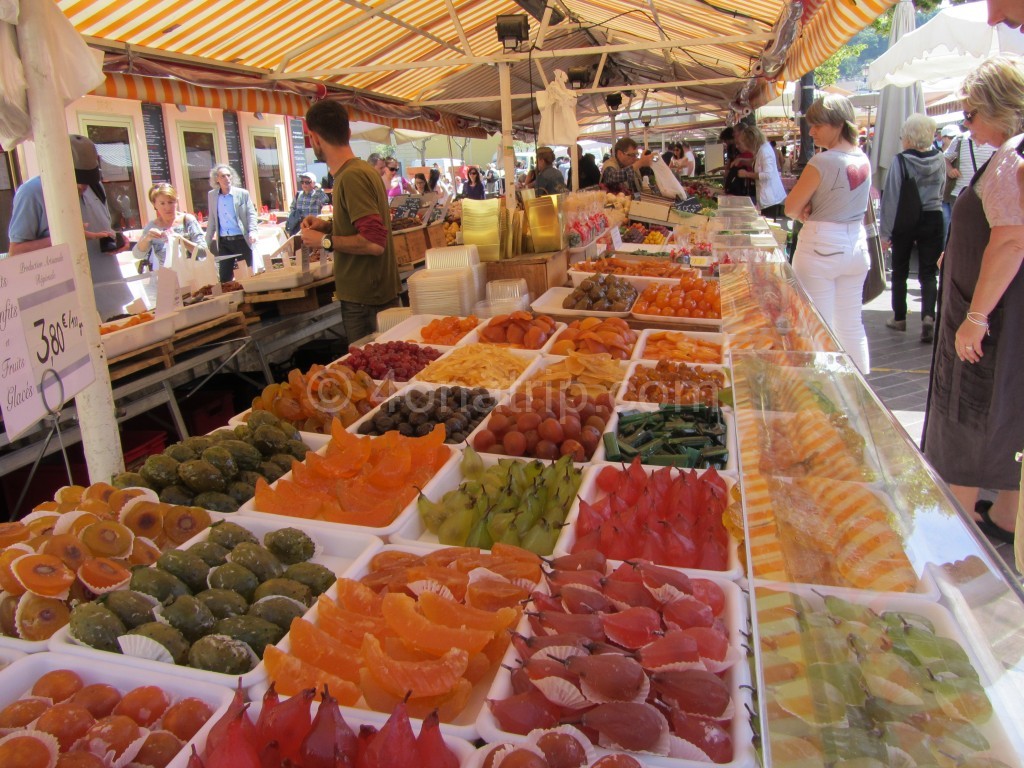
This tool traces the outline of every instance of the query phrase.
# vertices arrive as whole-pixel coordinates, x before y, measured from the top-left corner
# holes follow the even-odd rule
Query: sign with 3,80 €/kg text
[[[72,398],[94,380],[94,372],[85,338],[82,312],[78,302],[70,253],[66,244],[0,259],[0,405],[8,438],[12,440]]]

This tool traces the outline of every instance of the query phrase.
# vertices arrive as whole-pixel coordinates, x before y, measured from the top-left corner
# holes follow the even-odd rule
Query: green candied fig
[[[179,442],[169,446],[164,450],[164,454],[179,462],[187,461],[198,458],[197,453],[183,443]]]
[[[208,540],[229,550],[243,542],[258,543],[257,537],[240,525],[229,521],[217,521],[209,529]]]
[[[285,451],[299,461],[304,461],[306,454],[310,449],[302,440],[292,439],[293,440],[288,440],[285,446]]]
[[[225,478],[215,466],[208,462],[201,459],[195,459],[180,464],[177,471],[180,482],[195,492],[200,493],[208,491],[215,491],[222,492],[226,486]]]
[[[271,412],[264,410],[252,410],[248,415],[246,419],[246,424],[250,429],[254,431],[262,426],[272,426],[276,427],[280,424],[280,420]]]
[[[208,510],[227,513],[238,511],[239,504],[236,500],[226,493],[213,491],[206,491],[196,495],[193,500],[193,504]]]
[[[123,472],[114,477],[111,483],[115,488],[122,489],[133,487],[139,487],[152,488],[148,481],[140,474],[136,472]]]
[[[253,445],[265,456],[269,456],[282,451],[288,441],[283,432],[276,426],[264,425],[253,428]]]
[[[282,639],[286,631],[277,625],[256,616],[247,615],[227,618],[218,621],[214,628],[214,634],[223,634],[246,643],[261,660],[266,645],[274,645]]]
[[[145,566],[133,569],[131,578],[128,585],[129,589],[155,597],[159,602],[163,603],[176,597],[190,593],[188,586],[174,575],[162,569]]]
[[[307,586],[315,597],[327,591],[334,584],[337,579],[336,575],[329,569],[322,565],[310,562],[300,562],[289,566],[283,574],[283,578],[296,581]]]
[[[187,660],[190,644],[179,630],[170,625],[155,621],[144,624],[129,631],[128,635],[138,635],[149,638],[163,646],[167,649],[176,664],[185,664]]]
[[[194,495],[191,490],[180,484],[176,483],[165,487],[159,492],[159,500],[168,504],[186,506],[191,506],[193,501]]]
[[[284,475],[287,470],[282,469],[279,465],[269,460],[261,462],[257,470],[261,476],[265,478],[268,483],[272,483],[279,479]]]
[[[257,601],[251,605],[248,614],[270,622],[276,625],[286,632],[290,629],[292,621],[296,618],[301,618],[307,610],[306,606],[297,601],[282,595],[271,595]]]
[[[259,584],[259,581],[255,574],[244,567],[235,563],[230,562],[209,570],[208,587],[215,589],[224,589],[236,591],[244,597],[250,603]]]
[[[253,470],[241,470],[236,482],[244,483],[254,488],[259,480],[264,479],[262,475],[258,472]],[[257,462],[257,467],[260,465]]]
[[[162,618],[173,627],[179,630],[189,642],[194,642],[211,631],[217,620],[213,613],[202,600],[190,595],[185,595],[177,598],[169,605],[162,609]]]
[[[120,649],[116,638],[126,633],[127,629],[122,621],[112,611],[97,603],[80,603],[70,613],[69,630],[72,637],[96,649],[120,654]]]
[[[214,445],[203,452],[200,458],[212,464],[219,470],[226,481],[233,480],[237,475],[240,469],[231,452],[226,448],[221,445]]]
[[[211,588],[197,594],[196,598],[205,604],[217,620],[233,616],[246,614],[249,607],[248,601],[238,592],[231,590],[215,588]]]
[[[243,642],[223,634],[212,634],[199,639],[191,647],[188,657],[188,665],[194,668],[234,676],[242,675],[252,670],[258,661],[250,647]]]
[[[209,567],[204,560],[197,555],[185,550],[169,550],[162,553],[155,563],[156,567],[173,575],[186,584],[192,594],[202,591],[207,587],[207,579]]]
[[[197,456],[201,455],[203,451],[210,447],[215,443],[210,438],[203,436],[193,436],[181,441],[194,452]]]
[[[260,545],[244,541],[234,548],[228,556],[228,562],[240,565],[255,574],[258,580],[262,582],[281,576],[285,567],[271,551]]]
[[[213,567],[224,564],[227,560],[228,549],[216,543],[209,540],[204,540],[189,547],[187,551],[203,560],[209,567]]]
[[[230,439],[221,441],[218,447],[229,451],[236,464],[240,471],[245,470],[253,470],[257,468],[262,460],[262,455],[257,448],[243,440],[237,439]]]
[[[234,439],[244,441],[251,439],[253,433],[251,428],[246,424],[242,424],[237,426],[233,429]]]
[[[215,445],[225,440],[231,439],[235,439],[235,435],[233,429],[222,427],[205,436],[213,440]]]
[[[153,609],[159,604],[153,596],[129,589],[127,590],[116,590],[103,595],[95,601],[115,614],[126,627],[130,629],[145,623],[155,620]]]
[[[269,458],[270,462],[281,468],[283,472],[291,471],[293,461],[297,460],[292,455],[284,453],[276,453]]]
[[[234,480],[227,485],[226,493],[237,505],[241,505],[250,499],[255,495],[255,483],[251,484],[238,480]]]
[[[313,598],[311,589],[307,585],[288,578],[274,578],[264,582],[254,591],[253,600],[258,600],[271,595],[282,595],[298,601],[308,606],[312,604]]]
[[[296,426],[286,421],[279,421],[278,427],[285,435],[289,441],[301,441],[301,436],[300,432]]]
[[[180,463],[170,456],[162,454],[148,456],[139,472],[154,488],[161,488],[176,483],[178,479],[177,470]]]
[[[285,528],[267,533],[264,537],[264,545],[283,563],[290,565],[306,561],[313,557],[315,550],[315,545],[312,539],[304,532],[295,528]]]

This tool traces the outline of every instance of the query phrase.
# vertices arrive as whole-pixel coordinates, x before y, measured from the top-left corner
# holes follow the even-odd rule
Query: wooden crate
[[[425,231],[427,242],[427,248],[441,248],[446,247],[446,240],[442,223],[441,222],[428,226]]]
[[[568,249],[558,251],[536,254],[526,254],[509,259],[493,262],[487,262],[486,267],[487,280],[510,279],[522,278],[526,279],[531,300],[539,297],[552,287],[560,287],[566,283],[568,266]]]
[[[425,231],[421,228],[398,233],[392,233],[392,238],[396,261],[398,265],[414,264],[425,260],[426,250],[428,246]]]
[[[115,381],[152,367],[169,368],[173,366],[173,349],[169,339],[137,349],[107,360],[111,381]]]
[[[276,308],[281,315],[297,314],[323,306],[333,301],[335,281],[334,276],[329,276],[294,288],[256,292],[246,292],[245,299],[252,305],[269,304]]]
[[[175,333],[171,340],[174,355],[181,355],[218,340],[241,337],[246,335],[247,322],[245,315],[241,312],[234,312],[194,326],[189,327]]]

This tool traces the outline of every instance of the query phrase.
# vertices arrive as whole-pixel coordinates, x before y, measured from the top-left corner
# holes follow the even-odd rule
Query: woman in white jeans
[[[794,270],[801,284],[860,371],[865,374],[870,372],[868,345],[862,318],[862,291],[870,260],[863,220],[867,208],[871,174],[868,158],[857,146],[858,136],[852,104],[842,96],[828,95],[815,101],[805,115],[810,125],[810,133],[816,145],[826,150],[813,157],[786,199],[785,215],[803,222],[793,260]]]

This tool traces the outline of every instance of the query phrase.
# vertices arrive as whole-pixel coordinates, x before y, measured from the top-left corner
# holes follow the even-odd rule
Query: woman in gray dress
[[[972,511],[981,530],[995,538],[1012,542],[1020,490],[1020,467],[1013,457],[1024,448],[1024,318],[1024,134],[1024,58],[998,55],[985,61],[963,80],[965,118],[975,141],[997,147],[995,154],[978,172],[953,205],[949,237],[942,263],[942,293],[923,442],[925,455],[948,484],[964,510]],[[979,488],[999,490],[995,504],[977,501]]]

